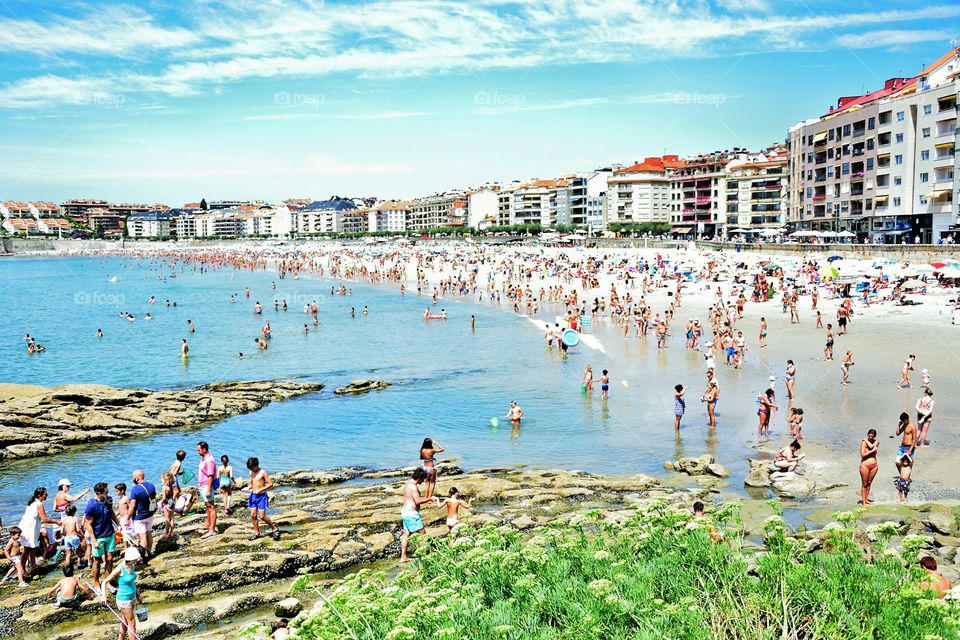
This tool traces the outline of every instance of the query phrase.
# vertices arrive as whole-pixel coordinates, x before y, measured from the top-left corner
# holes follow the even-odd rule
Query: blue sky
[[[409,197],[496,180],[555,176],[667,152],[685,154],[742,146],[757,149],[781,140],[794,122],[823,113],[838,97],[875,89],[888,77],[912,75],[947,51],[960,32],[960,4],[945,0],[925,5],[914,1],[647,0],[380,0],[357,2],[326,0],[193,0],[186,2],[45,2],[0,0],[0,199],[61,200],[72,197],[178,204],[201,199],[353,196]]]

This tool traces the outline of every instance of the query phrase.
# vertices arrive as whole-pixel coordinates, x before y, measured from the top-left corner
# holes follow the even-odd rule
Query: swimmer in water
[[[149,321],[151,321],[153,318],[152,314],[148,313],[144,316],[144,320]]]
[[[516,401],[512,401],[508,413],[506,417],[510,419],[511,423],[518,424],[522,421],[524,410],[518,405]]]
[[[98,328],[96,335],[97,338],[102,338],[103,336],[103,334],[102,329]]]
[[[189,349],[188,344],[186,339],[182,339],[181,352],[180,356],[184,359],[188,358]]]
[[[604,369],[601,376],[600,380],[601,384],[601,392],[600,396],[602,400],[607,400],[609,396],[609,379],[608,370]]]

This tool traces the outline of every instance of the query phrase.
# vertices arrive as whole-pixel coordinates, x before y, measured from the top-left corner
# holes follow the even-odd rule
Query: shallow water
[[[81,258],[3,260],[0,264],[3,339],[0,344],[4,381],[50,385],[72,382],[159,388],[180,388],[218,380],[290,378],[318,380],[330,385],[323,393],[270,406],[264,410],[193,430],[161,433],[115,443],[76,448],[52,458],[3,463],[0,511],[7,521],[17,515],[35,485],[54,489],[58,477],[70,477],[76,490],[101,480],[129,482],[130,471],[141,466],[152,480],[169,465],[177,448],[187,449],[190,468],[198,461],[193,450],[197,440],[209,440],[214,455],[229,454],[239,473],[247,456],[257,455],[269,471],[349,465],[388,467],[415,463],[421,438],[434,437],[468,467],[527,464],[619,474],[660,472],[664,460],[709,451],[728,465],[744,459],[753,408],[746,370],[728,374],[719,410],[723,423],[740,425],[735,435],[721,427],[719,437],[707,437],[705,414],[698,398],[704,382],[702,359],[677,343],[667,352],[657,352],[654,340],[624,339],[601,322],[593,330],[600,350],[579,346],[565,362],[544,347],[541,330],[531,321],[508,310],[456,300],[440,300],[451,319],[425,323],[421,314],[429,299],[353,282],[353,296],[330,296],[331,281],[315,278],[281,280],[272,272],[199,271],[163,268],[145,261]],[[393,381],[391,389],[358,397],[335,398],[331,388],[359,376]],[[610,368],[613,384],[608,402],[579,392],[585,364],[592,363],[598,379],[602,368]],[[679,380],[691,387],[682,441],[672,431],[672,387]],[[512,428],[502,417],[514,398],[527,410],[522,428]],[[303,335],[304,304],[318,300],[320,326]],[[254,340],[265,320],[271,320],[273,335],[268,352],[256,353]],[[22,336],[28,332],[47,347],[47,353],[27,357]],[[179,358],[180,338],[189,339],[190,361],[185,367]],[[273,300],[286,298],[290,310],[274,312]],[[256,299],[266,306],[262,317],[252,313]],[[136,315],[135,323],[117,317],[121,310]],[[469,315],[476,315],[476,333],[469,330]],[[185,328],[189,318],[198,330],[191,336]],[[149,310],[156,319],[142,320]]]

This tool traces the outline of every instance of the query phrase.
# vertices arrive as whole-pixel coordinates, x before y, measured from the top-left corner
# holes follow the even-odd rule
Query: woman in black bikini
[[[877,433],[875,429],[870,429],[867,433],[867,437],[861,441],[860,450],[861,461],[859,469],[862,482],[862,503],[865,507],[870,504],[869,495],[872,484],[878,470],[878,461],[877,457],[879,445],[879,442],[876,437]]]
[[[441,445],[430,438],[425,438],[420,449],[420,458],[423,469],[427,474],[425,482],[425,497],[432,497],[435,490],[436,480],[435,454],[446,451]]]

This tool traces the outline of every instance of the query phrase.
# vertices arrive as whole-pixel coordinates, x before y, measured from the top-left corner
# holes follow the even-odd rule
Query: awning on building
[[[874,202],[877,204],[884,204],[888,201],[889,197],[888,195],[878,195],[874,198]]]
[[[949,142],[945,142],[936,144],[934,148],[940,149],[947,148],[951,148],[955,147],[955,142],[951,141]]]
[[[928,200],[935,200],[947,194],[951,194],[951,189],[936,189],[924,195],[924,198]]]
[[[817,143],[822,141],[826,139],[828,134],[825,130],[824,132],[819,133],[814,136],[814,143]]]
[[[673,234],[674,233],[678,233],[685,234],[692,232],[692,227],[687,226],[689,227],[679,227],[672,229]]]

